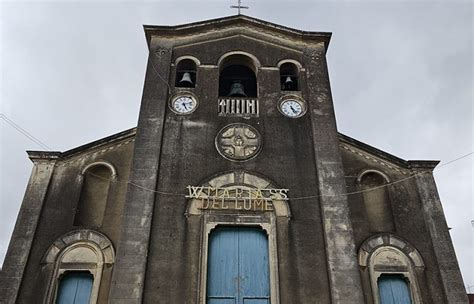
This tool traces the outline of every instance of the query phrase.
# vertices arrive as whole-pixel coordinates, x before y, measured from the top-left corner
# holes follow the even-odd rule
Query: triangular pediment
[[[339,132],[339,140],[341,149],[347,150],[351,153],[370,161],[376,163],[393,170],[401,172],[408,172],[412,169],[416,169],[433,170],[440,161],[434,160],[405,160],[389,153],[381,150],[343,134]]]
[[[288,40],[295,44],[324,43],[325,49],[327,49],[332,33],[326,32],[305,31],[287,27],[259,19],[243,15],[235,15],[226,17],[173,26],[147,25],[143,25],[149,47],[152,36],[158,36],[164,38],[185,39],[189,37],[196,39],[203,35],[208,39],[211,36],[221,36],[227,32],[234,35],[239,33],[239,28],[241,33],[257,32],[263,35],[268,35],[277,39]]]

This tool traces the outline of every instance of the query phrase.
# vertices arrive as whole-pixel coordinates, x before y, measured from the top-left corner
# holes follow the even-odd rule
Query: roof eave
[[[99,147],[104,145],[109,144],[134,136],[136,132],[136,127],[111,135],[89,143],[80,146],[63,152],[57,151],[44,151],[30,150],[26,151],[29,157],[33,162],[43,160],[43,161],[50,160],[48,161],[56,160],[60,160],[83,152],[90,149]]]
[[[143,25],[148,45],[149,48],[152,35],[167,37],[194,34],[209,30],[214,30],[217,28],[222,28],[236,23],[252,25],[263,28],[266,28],[285,35],[305,41],[315,41],[324,42],[326,51],[329,45],[332,33],[328,32],[324,32],[304,31],[287,27],[259,19],[243,15],[236,15],[226,17],[172,26],[150,25]]]
[[[394,164],[395,164],[407,169],[423,169],[432,171],[437,165],[441,161],[435,160],[408,160],[408,161],[381,150],[362,142],[341,133],[338,134],[341,140],[371,154],[379,157]]]

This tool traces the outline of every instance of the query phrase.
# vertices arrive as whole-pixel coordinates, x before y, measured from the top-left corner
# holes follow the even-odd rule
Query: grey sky
[[[248,0],[242,2],[252,8],[244,14],[287,26],[305,30],[334,32],[328,53],[328,61],[339,131],[404,159],[436,159],[446,162],[473,151],[473,7],[472,1],[428,2],[397,1],[391,2],[334,1],[330,2],[308,1],[281,2]],[[136,125],[147,58],[147,48],[141,24],[173,25],[235,14],[229,7],[237,1],[198,1],[100,2],[62,1],[48,2],[32,1],[27,2],[2,2],[0,8],[1,43],[0,48],[0,89],[1,111],[53,149],[64,151]],[[473,166],[473,155],[436,170],[435,176],[466,286],[474,293],[474,241]],[[24,151],[42,149],[1,120],[1,142],[0,261],[5,253],[31,169],[31,164]]]

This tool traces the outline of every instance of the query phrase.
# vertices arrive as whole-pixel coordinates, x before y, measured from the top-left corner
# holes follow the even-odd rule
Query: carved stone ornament
[[[256,156],[260,150],[262,143],[260,135],[256,129],[249,125],[241,123],[235,123],[226,126],[220,130],[215,139],[215,144],[218,151],[222,156],[228,159],[238,161],[244,161],[252,158]]]
[[[155,56],[159,58],[163,57],[165,55],[169,52],[169,49],[168,48],[160,47],[155,50]]]

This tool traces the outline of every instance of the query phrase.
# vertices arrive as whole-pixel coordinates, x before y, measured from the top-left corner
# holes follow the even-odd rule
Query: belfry
[[[0,280],[0,302],[4,303],[117,304],[151,303],[202,304],[296,304],[319,303],[429,304],[467,303],[467,298],[432,173],[438,162],[426,160],[406,161],[342,134],[337,129],[326,60],[331,33],[297,30],[239,14],[235,16],[175,26],[144,26],[149,55],[137,127],[64,152],[28,151],[34,167],[5,260]]]

